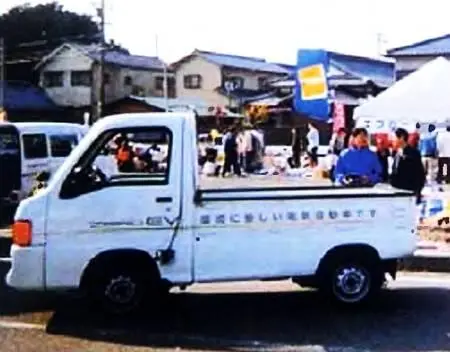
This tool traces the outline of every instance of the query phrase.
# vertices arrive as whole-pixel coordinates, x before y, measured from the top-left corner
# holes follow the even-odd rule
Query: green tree
[[[74,39],[78,37],[96,37],[99,33],[98,25],[93,21],[91,17],[64,10],[64,8],[56,2],[34,6],[27,4],[17,6],[0,16],[0,37],[4,37],[7,53],[15,50],[19,47],[32,47],[34,42],[37,45],[44,43],[51,43],[59,40],[63,38]]]

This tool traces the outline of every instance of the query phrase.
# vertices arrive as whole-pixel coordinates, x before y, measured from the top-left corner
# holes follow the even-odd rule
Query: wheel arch
[[[316,274],[320,275],[331,261],[347,257],[360,257],[377,262],[377,261],[382,262],[378,251],[372,246],[367,244],[359,243],[354,243],[352,244],[338,245],[328,250],[322,257],[316,269]]]
[[[99,253],[94,257],[89,260],[83,269],[79,284],[79,288],[85,288],[93,274],[102,266],[113,265],[116,263],[126,263],[126,265],[136,265],[140,267],[144,270],[149,270],[149,277],[152,277],[156,279],[160,279],[161,275],[157,264],[154,258],[147,252],[143,250],[130,248],[124,249],[112,249],[103,251]]]

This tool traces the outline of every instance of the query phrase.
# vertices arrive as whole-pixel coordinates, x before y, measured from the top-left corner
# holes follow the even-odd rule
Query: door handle
[[[173,201],[172,197],[157,197],[156,200],[157,203],[171,203]]]

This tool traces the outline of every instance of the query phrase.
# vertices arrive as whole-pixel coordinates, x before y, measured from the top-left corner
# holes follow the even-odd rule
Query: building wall
[[[55,59],[46,64],[40,71],[40,85],[44,88],[51,99],[59,106],[71,106],[76,107],[89,105],[91,100],[91,87],[71,87],[71,71],[87,71],[91,70],[93,61],[88,57],[79,52],[78,50],[67,48],[60,52]],[[63,71],[63,87],[44,87],[44,73],[50,71],[54,72]]]
[[[139,70],[120,67],[108,66],[105,68],[105,72],[109,77],[109,82],[105,86],[105,99],[106,103],[113,101],[132,95],[138,95],[158,97],[163,97],[164,93],[162,89],[157,89],[156,84],[157,77],[163,77],[163,72],[156,70]],[[100,91],[100,68],[98,64],[94,64],[93,68],[94,72],[94,101],[97,101],[97,98]],[[131,84],[125,84],[126,77],[131,77]],[[174,77],[173,73],[169,73],[167,77]]]
[[[222,76],[220,67],[207,61],[200,57],[193,57],[193,58],[183,63],[177,68],[175,73],[176,87],[176,93],[177,97],[186,98],[198,98],[204,100],[208,105],[215,106],[223,106],[227,104],[227,99],[216,91],[217,88],[221,86],[222,80]],[[202,84],[200,89],[188,89],[184,87],[184,75],[195,75],[197,74],[201,75],[202,79]]]
[[[87,106],[97,102],[99,97],[101,80],[100,66],[88,57],[84,55],[77,50],[68,48],[63,51],[41,69],[40,78],[40,85],[44,86],[44,76],[45,72],[54,71],[63,71],[63,87],[43,87],[56,104],[61,106],[76,107]],[[141,94],[147,96],[163,97],[163,90],[156,89],[156,78],[164,76],[162,71],[154,70],[139,70],[115,66],[106,65],[105,70],[105,75],[109,76],[109,80],[105,85],[105,102],[108,103],[123,98],[132,94]],[[91,86],[84,86],[80,87],[71,85],[71,71],[90,71],[92,79]],[[131,84],[125,84],[126,77],[131,77]],[[168,77],[174,77],[173,73],[169,73]]]
[[[259,79],[270,79],[278,77],[282,77],[285,75],[279,75],[271,73],[257,72],[253,72],[242,70],[228,68],[224,68],[222,72],[223,72],[224,78],[236,76],[244,78],[244,86],[241,88],[252,90],[256,90],[260,89],[259,83]]]
[[[426,63],[436,58],[438,56],[422,56],[418,57],[414,56],[411,56],[407,57],[395,57],[396,61],[396,70],[399,71],[405,71],[416,70],[422,66]],[[450,57],[447,57],[448,60]]]
[[[242,88],[255,91],[259,89],[259,78],[269,79],[284,76],[281,75],[228,68],[223,68],[200,57],[195,56],[183,63],[176,69],[175,77],[176,81],[176,93],[177,97],[195,98],[199,98],[205,101],[209,106],[226,106],[230,103],[227,97],[217,92],[217,88],[221,87],[224,81],[228,78],[239,76],[244,80],[244,84]],[[202,85],[200,89],[189,89],[184,87],[184,76],[200,74],[202,78]],[[232,101],[234,107],[238,102]]]

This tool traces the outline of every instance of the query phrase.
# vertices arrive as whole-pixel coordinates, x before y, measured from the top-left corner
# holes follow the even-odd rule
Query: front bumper
[[[11,250],[11,267],[6,276],[6,281],[7,285],[19,290],[45,290],[44,269],[44,256],[45,250],[44,246],[20,247],[16,245],[12,245]]]

